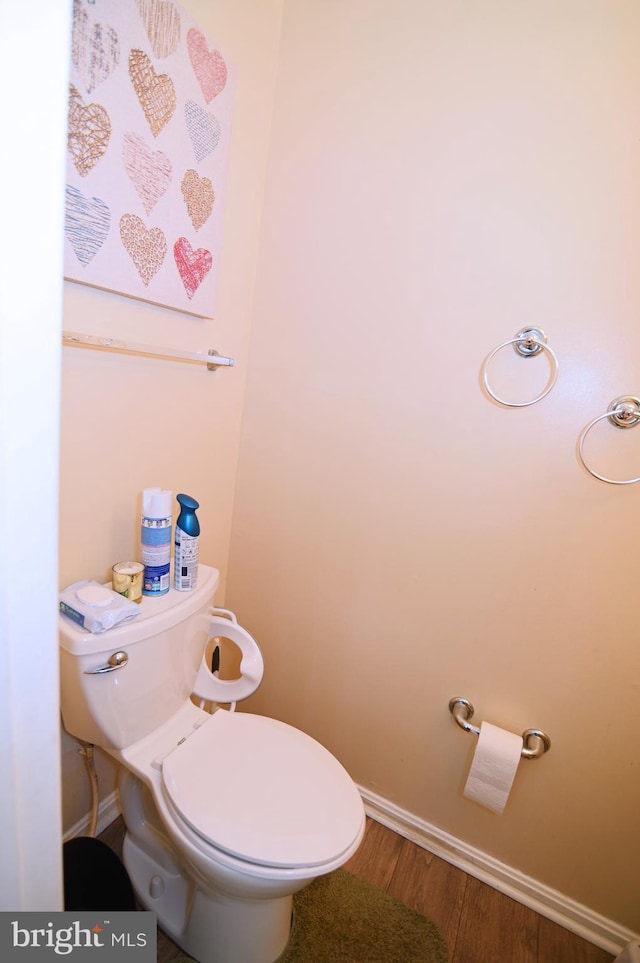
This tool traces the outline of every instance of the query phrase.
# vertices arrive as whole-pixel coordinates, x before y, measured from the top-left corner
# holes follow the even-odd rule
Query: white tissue
[[[80,627],[94,634],[103,632],[122,622],[133,618],[138,615],[140,609],[138,605],[99,583],[93,580],[85,580],[71,585],[61,591],[59,597],[60,612],[71,619]]]
[[[503,812],[520,762],[523,745],[522,737],[486,722],[482,722],[478,741],[464,791],[464,795],[498,814]]]

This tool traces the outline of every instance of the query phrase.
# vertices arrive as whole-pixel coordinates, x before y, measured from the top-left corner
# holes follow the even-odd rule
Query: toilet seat
[[[303,732],[279,721],[248,713],[219,710],[163,759],[162,780],[164,789],[177,813],[197,835],[218,849],[246,862],[281,868],[318,867],[332,862],[351,847],[362,828],[363,810],[358,790],[342,766],[329,751]]]

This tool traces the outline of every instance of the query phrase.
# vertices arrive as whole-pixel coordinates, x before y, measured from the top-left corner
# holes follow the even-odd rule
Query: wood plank
[[[357,853],[342,867],[354,875],[375,885],[384,890],[388,889],[403,843],[402,838],[379,823],[367,818],[364,838]]]
[[[405,839],[388,892],[431,920],[438,926],[446,942],[451,958],[455,948],[468,878],[464,872]]]
[[[455,948],[450,963],[538,963],[538,914],[473,877],[468,877],[465,899]]]
[[[539,926],[538,963],[610,963],[615,959],[612,955],[550,920],[541,917]]]

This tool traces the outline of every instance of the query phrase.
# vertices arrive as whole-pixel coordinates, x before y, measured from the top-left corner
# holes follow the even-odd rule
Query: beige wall
[[[578,466],[575,447],[579,431],[619,394],[638,391],[639,124],[638,6],[633,2],[482,0],[478,3],[362,0],[287,2],[277,0],[184,0],[183,4],[238,67],[217,316],[211,323],[72,284],[66,286],[64,328],[188,348],[214,348],[237,359],[237,368],[212,374],[172,363],[63,349],[60,584],[84,577],[106,578],[111,563],[137,553],[139,493],[150,484],[188,491],[201,500],[202,560],[228,573],[226,599],[266,650],[267,674],[261,691],[246,706],[296,723],[325,742],[365,788],[627,927],[640,929],[636,896],[638,761],[633,739],[640,676],[634,560],[640,517],[637,488],[598,484]],[[482,718],[517,731],[536,725],[548,730],[554,745],[544,760],[523,764],[505,814],[497,818],[460,795],[475,743],[452,724],[446,703],[456,693],[470,697]],[[518,410],[500,409],[482,393],[478,376],[484,355],[529,323],[545,328],[562,364],[558,386],[541,404]],[[604,425],[592,448],[604,473],[640,474],[640,440]],[[498,389],[532,394],[546,376],[545,361],[521,361],[508,351],[492,367]],[[62,742],[65,828],[88,809],[87,783],[73,742]],[[160,424],[143,417],[150,398],[164,403]],[[177,398],[195,414],[189,423],[176,411]],[[107,766],[100,772],[103,796],[113,783]],[[268,146],[271,150],[266,205],[262,199]],[[244,432],[237,486],[236,466],[241,426]],[[270,128],[277,68],[275,127]]]
[[[579,467],[575,445],[581,429],[619,394],[639,392],[640,92],[640,6],[630,0],[436,2],[432,0],[286,2],[231,545],[227,601],[264,647],[267,670],[263,686],[246,708],[275,715],[311,732],[336,753],[359,783],[413,814],[629,928],[640,929],[637,895],[639,774],[635,732],[640,691],[639,598],[634,567],[640,528],[639,488],[600,484]],[[464,799],[461,790],[476,742],[452,723],[447,700],[458,693],[476,703],[476,717],[518,731],[535,725],[549,732],[554,746],[542,760],[523,764],[502,818]],[[542,325],[561,362],[558,386],[537,406],[508,410],[491,402],[480,388],[480,366],[487,352],[528,324]],[[131,526],[131,492],[151,482],[186,484],[176,458],[163,475],[153,448],[163,442],[141,431],[138,441],[147,450],[134,477],[110,478],[111,522]],[[618,431],[601,424],[591,452],[598,469],[625,477],[640,475],[640,433]],[[492,368],[496,388],[522,401],[545,384],[547,362],[519,359],[508,348]],[[232,442],[227,441],[209,524],[208,558],[216,563],[227,544],[226,507],[231,501]],[[215,410],[240,388],[223,373],[211,390],[210,439],[232,430]],[[225,350],[235,345],[236,303],[225,303],[215,341]],[[228,230],[238,231],[231,204]]]
[[[186,0],[182,4],[237,68],[216,319],[207,321],[78,285],[66,284],[63,325],[66,329],[197,351],[213,348],[236,359],[236,368],[211,373],[200,367],[68,347],[63,349],[60,510],[60,585],[83,578],[107,579],[113,562],[138,555],[140,494],[145,487],[154,486],[191,493],[201,504],[201,560],[226,572],[257,249],[280,28],[281,0],[220,0],[214,5],[203,0]],[[88,810],[88,786],[75,741],[63,739],[64,810],[66,830]],[[113,787],[112,771],[106,760],[99,760],[102,797]]]

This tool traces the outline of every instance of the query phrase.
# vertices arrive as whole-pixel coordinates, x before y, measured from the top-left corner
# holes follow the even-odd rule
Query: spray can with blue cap
[[[171,540],[172,516],[172,492],[158,488],[144,489],[142,496],[141,540],[141,561],[144,567],[142,594],[146,596],[160,596],[169,592],[170,584]]]
[[[189,495],[183,494],[177,494],[177,500],[180,506],[180,512],[175,526],[174,561],[174,588],[179,591],[187,591],[197,588],[199,550],[198,537],[200,533],[200,525],[195,512],[199,507],[199,503]]]

